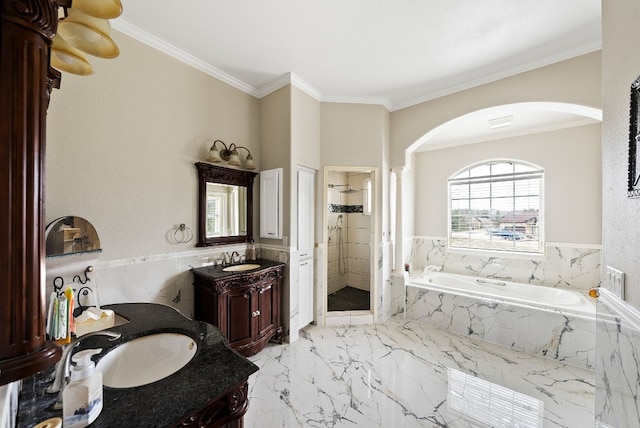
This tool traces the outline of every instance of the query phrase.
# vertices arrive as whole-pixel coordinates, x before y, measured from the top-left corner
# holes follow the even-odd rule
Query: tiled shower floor
[[[370,296],[369,291],[357,289],[353,287],[347,286],[327,296],[327,303],[328,311],[345,311],[366,310],[370,310]]]
[[[421,427],[474,427],[501,426],[585,428],[594,426],[594,379],[593,372],[432,328],[416,322],[394,317],[383,324],[336,327],[307,327],[294,344],[270,345],[252,359],[261,369],[249,379],[249,408],[245,417],[245,428],[290,427],[379,427],[398,428]],[[462,413],[473,413],[479,422]]]

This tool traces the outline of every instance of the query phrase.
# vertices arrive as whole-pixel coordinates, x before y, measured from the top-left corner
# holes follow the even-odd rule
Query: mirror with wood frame
[[[199,162],[195,164],[198,172],[198,239],[197,246],[208,246],[250,242],[253,238],[252,234],[253,222],[253,180],[258,173],[216,166],[208,163]]]

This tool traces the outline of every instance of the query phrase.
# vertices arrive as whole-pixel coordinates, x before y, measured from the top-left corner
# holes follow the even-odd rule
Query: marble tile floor
[[[259,354],[250,359],[261,369],[249,378],[249,407],[244,420],[246,428],[296,427],[375,427],[398,428],[425,427],[553,427],[582,428],[594,426],[594,372],[433,328],[415,321],[393,317],[383,324],[370,325],[318,327],[311,325],[301,332],[299,340],[291,344],[270,344]],[[523,415],[539,408],[540,414],[527,419]],[[475,419],[457,410],[473,412]],[[530,399],[523,406],[522,396]],[[448,394],[449,379],[453,388]]]

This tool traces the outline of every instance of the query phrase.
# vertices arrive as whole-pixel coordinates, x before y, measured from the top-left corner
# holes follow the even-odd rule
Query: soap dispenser
[[[94,355],[100,353],[103,349],[90,349],[77,352],[72,358],[75,365],[71,373],[71,381],[66,387],[63,392],[63,424],[64,428],[79,428],[86,427],[96,419],[100,413],[103,407],[103,396],[102,373],[95,370],[95,365],[91,358]]]
[[[246,259],[254,261],[257,259],[256,250],[256,248],[254,240],[252,239],[249,244],[247,250],[247,254]]]

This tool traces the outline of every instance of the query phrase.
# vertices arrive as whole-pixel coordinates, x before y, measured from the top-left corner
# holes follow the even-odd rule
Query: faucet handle
[[[81,336],[63,347],[63,354],[55,369],[55,376],[51,385],[46,390],[46,392],[51,393],[60,392],[66,384],[66,380],[68,377],[70,372],[71,358],[73,351],[84,339],[95,336],[105,336],[109,337],[109,341],[113,341],[121,337],[121,333],[119,333],[108,331],[95,331]]]

